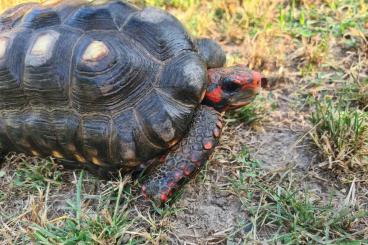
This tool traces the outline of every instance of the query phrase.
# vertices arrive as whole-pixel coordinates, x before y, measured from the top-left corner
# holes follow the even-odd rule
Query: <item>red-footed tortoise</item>
[[[67,165],[78,165],[100,175],[121,171],[125,173],[159,164],[144,180],[142,191],[145,196],[159,202],[166,202],[171,195],[198,172],[208,159],[218,142],[223,124],[220,112],[241,107],[249,103],[260,90],[261,74],[249,70],[242,65],[224,68],[226,58],[222,48],[215,42],[209,39],[192,39],[179,21],[167,12],[153,8],[140,9],[120,1],[106,1],[102,4],[74,1],[55,1],[44,4],[31,3],[20,5],[7,11],[0,16],[0,152],[2,156],[11,151],[38,156],[52,156]]]

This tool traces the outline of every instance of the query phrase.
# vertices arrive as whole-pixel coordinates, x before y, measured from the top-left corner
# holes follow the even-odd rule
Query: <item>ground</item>
[[[179,18],[194,36],[211,36],[223,45],[228,55],[228,64],[245,63],[251,68],[261,71],[268,80],[267,86],[251,106],[226,114],[226,124],[220,145],[202,173],[186,186],[173,204],[164,208],[158,208],[143,200],[139,192],[139,183],[127,176],[111,181],[103,181],[85,172],[62,169],[50,159],[39,159],[10,154],[0,168],[0,243],[7,244],[35,243],[40,244],[363,244],[368,243],[368,197],[367,174],[368,132],[367,120],[368,90],[368,5],[365,1],[353,0],[298,1],[266,0],[187,1],[137,0],[138,5],[153,5],[167,10]],[[0,2],[0,9],[13,5],[15,1]]]

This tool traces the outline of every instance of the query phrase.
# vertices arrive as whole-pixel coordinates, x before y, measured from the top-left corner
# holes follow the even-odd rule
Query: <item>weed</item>
[[[82,208],[84,201],[82,195],[83,171],[81,171],[76,188],[76,197],[74,201],[69,203],[70,210],[72,211],[72,216],[67,216],[62,222],[58,222],[56,226],[52,220],[51,222],[43,227],[36,224],[33,225],[33,237],[38,243],[43,244],[57,243],[68,244],[77,244],[81,243],[88,244],[122,244],[135,244],[142,240],[136,239],[130,239],[128,230],[134,225],[134,219],[132,220],[128,217],[127,206],[129,200],[123,199],[123,193],[126,182],[121,180],[119,183],[117,196],[113,209],[105,208],[94,214],[88,213],[88,210]],[[122,199],[127,203],[120,203]]]
[[[314,127],[310,134],[313,141],[321,151],[325,158],[329,168],[335,167],[339,167],[345,170],[359,166],[365,168],[367,167],[368,140],[368,135],[367,114],[359,110],[354,109],[347,105],[342,105],[337,102],[334,103],[331,99],[326,98],[319,101],[314,101],[314,110],[311,115],[310,119]]]
[[[29,190],[45,190],[48,184],[55,186],[60,186],[62,181],[62,174],[60,166],[55,163],[52,159],[43,159],[33,158],[32,162],[30,162],[31,158],[23,157],[23,159],[20,155],[20,163],[19,167],[16,172],[14,182],[17,188],[25,188]]]
[[[294,244],[308,244],[312,243],[325,244],[330,244],[340,242],[345,242],[358,239],[363,239],[364,235],[364,231],[359,230],[354,224],[368,217],[368,212],[364,209],[351,206],[348,202],[338,205],[332,202],[332,198],[327,204],[313,199],[313,194],[306,190],[301,191],[298,187],[300,182],[288,171],[280,176],[288,181],[281,181],[278,177],[267,172],[260,167],[260,162],[252,159],[247,149],[244,149],[239,155],[237,159],[238,164],[236,178],[231,179],[232,187],[235,193],[241,201],[245,210],[250,214],[250,223],[244,223],[242,224],[245,241],[251,241],[258,240],[262,237],[267,237],[266,233],[272,233],[272,236],[265,240],[269,243]],[[234,235],[242,229],[238,229],[231,235]]]
[[[339,93],[340,97],[344,98],[345,101],[349,102],[350,105],[360,109],[360,110],[367,111],[368,109],[368,79],[365,80],[361,82],[358,82],[360,81],[347,83],[346,85],[339,89],[338,93]]]
[[[263,120],[265,120],[267,115],[269,111],[273,110],[277,105],[277,104],[272,97],[272,93],[270,93],[266,96],[262,95],[257,96],[252,103],[235,111],[231,113],[229,117],[233,119],[229,121],[233,121],[242,122],[249,125],[261,124]]]

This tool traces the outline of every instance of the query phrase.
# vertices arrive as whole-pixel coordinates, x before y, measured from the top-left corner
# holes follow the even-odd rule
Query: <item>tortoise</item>
[[[145,197],[163,204],[202,168],[218,143],[223,127],[223,112],[241,107],[250,103],[260,90],[261,74],[240,65],[225,68],[226,54],[218,43],[208,38],[192,38],[180,22],[172,15],[162,10],[149,7],[142,9],[121,1],[110,1],[98,2],[69,0],[40,3],[26,3],[5,11],[0,17],[0,155],[4,156],[9,152],[16,152],[43,157],[51,156],[64,165],[85,168],[96,174],[103,176],[116,173],[146,173],[142,185],[142,192]]]

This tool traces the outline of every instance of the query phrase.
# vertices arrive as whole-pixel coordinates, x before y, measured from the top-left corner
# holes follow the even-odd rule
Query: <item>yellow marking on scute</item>
[[[32,55],[41,56],[47,54],[51,57],[53,49],[54,46],[60,35],[60,34],[54,31],[50,31],[50,32],[40,35],[37,39],[33,45],[31,52]]]
[[[35,156],[39,156],[39,153],[37,151],[33,150],[31,150],[31,153]]]
[[[52,156],[56,158],[63,158],[63,155],[58,151],[52,151]]]
[[[62,2],[64,1],[62,0],[47,0],[49,1],[45,1],[45,2],[41,4],[46,7],[51,7],[57,5]]]
[[[76,154],[74,155],[78,162],[82,163],[86,163],[86,159],[82,156],[78,154]]]
[[[9,41],[8,38],[4,37],[0,37],[0,59],[4,58],[5,55],[7,50],[8,42]]]
[[[92,41],[86,49],[83,55],[82,59],[87,62],[95,62],[99,61],[104,58],[109,54],[109,50],[108,48],[103,42],[99,41]]]
[[[169,147],[171,147],[177,144],[179,142],[177,141],[179,140],[175,139],[170,142],[169,143]]]
[[[110,0],[86,0],[89,2],[93,5],[100,5],[108,3]]]
[[[82,5],[90,3],[90,0],[48,0],[46,1],[45,1],[41,4],[45,7],[54,7],[59,5],[68,6],[75,6]]]
[[[94,157],[92,157],[92,163],[96,165],[102,165],[102,163],[98,158]]]

